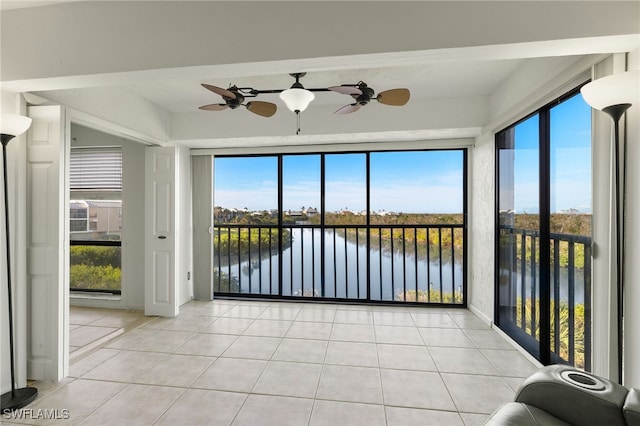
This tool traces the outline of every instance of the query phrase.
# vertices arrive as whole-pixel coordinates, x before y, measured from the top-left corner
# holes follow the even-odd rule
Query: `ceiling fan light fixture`
[[[315,95],[310,91],[303,88],[292,87],[281,92],[279,96],[285,103],[288,108],[289,109],[297,114],[303,111],[307,108],[311,101],[315,100]]]

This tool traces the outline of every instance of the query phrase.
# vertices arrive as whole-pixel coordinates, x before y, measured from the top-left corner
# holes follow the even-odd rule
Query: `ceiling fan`
[[[402,106],[406,104],[410,97],[410,93],[408,89],[404,88],[393,89],[381,92],[374,98],[375,91],[364,82],[360,81],[359,83],[351,85],[331,86],[328,90],[343,94],[351,95],[355,102],[344,106],[335,111],[335,114],[345,114],[354,112],[358,110],[363,106],[368,104],[372,99],[386,105],[397,106]]]
[[[351,96],[355,101],[338,109],[334,114],[345,114],[354,112],[374,100],[385,105],[402,106],[406,104],[411,96],[408,89],[402,88],[387,90],[379,93],[374,97],[375,91],[362,81],[355,84],[346,84],[324,88],[317,88],[305,89],[298,80],[307,73],[294,73],[289,74],[297,80],[289,89],[279,89],[259,90],[248,87],[238,87],[233,85],[226,89],[207,84],[202,84],[203,87],[223,97],[224,103],[205,105],[198,108],[202,110],[213,111],[220,111],[228,108],[235,109],[244,105],[249,111],[261,116],[270,117],[274,115],[277,110],[277,105],[271,102],[257,101],[244,102],[245,98],[257,96],[261,94],[278,93],[289,109],[297,114],[305,110],[308,105],[315,97],[312,92],[326,92],[330,91]]]
[[[252,89],[248,88],[239,88],[234,85],[226,89],[211,85],[206,84],[202,84],[203,87],[223,97],[224,103],[210,104],[199,107],[199,109],[209,111],[220,111],[228,108],[235,109],[240,106],[244,106],[251,112],[260,116],[269,117],[273,116],[277,110],[277,105],[271,102],[257,101],[252,101],[244,103],[246,97],[254,97],[258,95],[251,93]],[[243,91],[249,90],[248,93]]]

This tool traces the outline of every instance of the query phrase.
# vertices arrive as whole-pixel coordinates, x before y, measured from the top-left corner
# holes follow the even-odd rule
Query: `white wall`
[[[145,145],[107,134],[82,126],[72,124],[71,128],[72,146],[108,146],[115,145],[122,146],[123,152],[123,190],[122,194],[123,206],[122,276],[122,297],[119,302],[99,300],[72,299],[72,305],[83,306],[94,306],[140,310],[144,309],[144,196],[144,176]]]
[[[624,385],[640,388],[640,262],[636,261],[640,258],[640,103],[629,109],[626,115],[627,161],[627,180],[628,186],[627,190],[626,235],[626,277],[625,298],[626,302],[625,311],[625,334]],[[640,50],[635,50],[628,55],[628,69],[640,70]]]

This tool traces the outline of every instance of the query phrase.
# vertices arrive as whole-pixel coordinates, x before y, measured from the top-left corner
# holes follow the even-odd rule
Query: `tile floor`
[[[40,397],[28,407],[31,418],[3,419],[6,424],[155,425],[313,425],[403,425],[479,425],[502,403],[512,400],[517,385],[537,368],[468,310],[447,309],[217,300],[210,302],[191,302],[183,306],[178,318],[143,318],[140,313],[72,308],[71,344],[73,351],[69,377],[59,383],[34,383],[40,390]],[[59,420],[45,419],[47,413],[55,415]]]

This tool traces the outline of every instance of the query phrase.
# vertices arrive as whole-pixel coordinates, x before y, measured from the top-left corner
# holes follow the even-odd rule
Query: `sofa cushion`
[[[535,407],[516,402],[512,402],[504,405],[493,414],[484,426],[570,426],[569,424]]]

